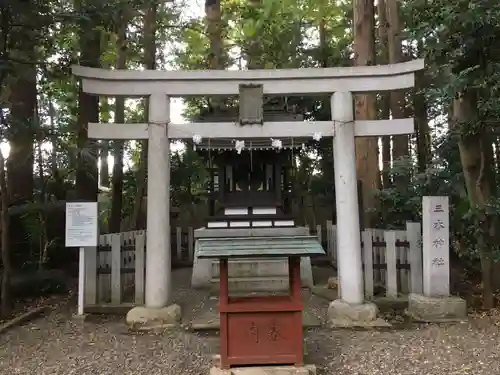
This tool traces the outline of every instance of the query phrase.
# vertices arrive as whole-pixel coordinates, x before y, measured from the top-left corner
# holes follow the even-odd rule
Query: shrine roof
[[[195,251],[198,258],[226,258],[249,257],[263,257],[306,256],[324,255],[325,253],[316,236],[267,236],[265,237],[242,237],[220,238],[199,238],[196,242]]]

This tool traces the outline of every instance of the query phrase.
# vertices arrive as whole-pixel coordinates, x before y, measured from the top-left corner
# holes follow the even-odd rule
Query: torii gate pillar
[[[132,326],[156,327],[167,326],[178,323],[181,318],[181,308],[177,305],[169,305],[171,298],[171,266],[170,233],[170,165],[168,130],[170,119],[170,98],[162,93],[149,95],[148,153],[147,210],[147,247],[145,285],[145,306],[138,306],[129,311],[126,318],[128,324]]]
[[[355,135],[353,96],[351,92],[335,92],[331,98],[331,107],[334,130],[333,146],[334,160],[335,194],[337,218],[338,274],[340,281],[339,298],[331,303],[328,310],[329,322],[334,326],[369,326],[388,325],[385,321],[377,318],[377,306],[372,303],[364,303],[363,271],[362,266],[360,227],[358,192],[358,186],[356,172]]]

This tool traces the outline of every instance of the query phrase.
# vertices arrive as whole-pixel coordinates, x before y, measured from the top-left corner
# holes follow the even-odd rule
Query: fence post
[[[398,277],[400,289],[400,293],[405,294],[409,294],[409,273],[407,269],[402,267],[398,268]],[[402,265],[408,265],[408,257],[407,248],[403,246],[397,246],[396,250],[397,254],[397,264]],[[396,230],[396,241],[405,242],[406,240],[406,230]]]
[[[416,222],[407,222],[406,225],[407,234],[406,234],[409,245],[410,278],[410,293],[423,294],[423,281],[422,258],[421,224]]]
[[[87,247],[84,249],[85,267],[84,294],[84,306],[93,305],[97,305],[97,280],[98,276],[97,271],[97,247]]]
[[[373,238],[371,229],[365,229],[362,233],[363,256],[364,272],[365,294],[366,299],[372,299],[374,295],[373,258]]]
[[[192,227],[189,227],[188,230],[188,259],[189,261],[193,261],[194,259],[194,232]]]
[[[121,293],[122,295],[121,286],[121,234],[113,234],[111,242],[112,247],[111,248],[111,302],[113,305],[117,305],[121,304]]]
[[[332,225],[332,238],[333,258],[335,262],[336,263],[338,259],[338,252],[339,250],[337,240],[337,227],[336,225]]]
[[[329,260],[332,262],[334,258],[333,255],[332,226],[332,221],[327,219],[326,224],[326,256],[327,254]]]
[[[320,225],[316,225],[316,232],[318,240],[321,246],[322,246],[322,226]]]
[[[177,261],[180,262],[182,261],[182,228],[180,227],[176,227],[176,253]]]
[[[396,242],[396,231],[385,231],[384,235],[384,239],[386,244],[386,262],[387,266],[386,285],[386,293],[387,297],[392,298],[397,298],[398,294],[397,281],[397,265]]]
[[[144,295],[145,291],[145,234],[141,232],[135,239],[135,303],[138,305],[143,305],[145,301]]]
[[[380,265],[386,265],[386,253],[385,255],[386,250],[383,246],[377,246],[374,250],[374,263]],[[378,268],[376,272],[374,272],[375,281],[375,285],[386,284],[387,276],[387,268]],[[377,243],[384,242],[384,231],[380,229],[373,229],[373,235]]]

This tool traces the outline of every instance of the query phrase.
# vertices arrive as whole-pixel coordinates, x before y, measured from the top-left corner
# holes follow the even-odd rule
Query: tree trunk
[[[402,49],[401,33],[399,0],[386,0],[386,16],[388,37],[389,57],[389,63],[392,64],[403,62]],[[394,119],[400,119],[405,118],[405,92],[400,90],[390,92],[391,111],[392,117]],[[406,135],[393,136],[393,161],[409,155],[409,137]],[[404,184],[408,181],[402,180],[399,184]]]
[[[7,162],[7,173],[10,182],[8,186],[9,190],[8,194],[11,204],[21,204],[25,203],[33,198],[34,181],[33,175],[34,157],[34,146],[35,114],[37,99],[36,74],[36,66],[31,64],[19,64],[15,68],[16,77],[12,77],[10,88],[9,103],[11,104],[10,111],[10,133],[8,139],[10,146],[10,153]],[[12,53],[29,60],[35,60],[33,51],[16,51]],[[32,48],[31,45],[26,48]]]
[[[1,251],[2,271],[0,297],[0,312],[2,316],[9,316],[12,308],[12,304],[10,292],[11,276],[10,246],[9,241],[9,218],[8,209],[9,199],[7,187],[5,168],[5,161],[1,152],[0,153],[0,219],[1,241]]]
[[[92,95],[88,95],[82,91],[82,88],[80,84],[78,97],[79,107],[76,125],[77,143],[77,147],[79,151],[77,158],[76,181],[76,191],[78,199],[90,201],[97,201],[98,187],[97,151],[95,141],[89,140],[87,129],[88,123],[93,122],[98,122],[99,118],[99,100],[98,96]],[[93,2],[97,0],[79,0],[75,8],[87,16],[81,18],[80,23],[79,43],[80,45],[80,65],[91,67],[100,67],[100,32],[97,26],[100,18],[99,13],[99,4]]]
[[[356,159],[357,175],[362,184],[362,200],[364,204],[363,211],[363,223],[365,227],[369,227],[373,224],[374,216],[366,210],[376,208],[376,200],[374,193],[378,186],[379,177],[378,154],[378,137],[358,137],[356,140]],[[355,65],[359,66],[370,65],[374,65],[375,58],[374,43],[374,7],[373,0],[354,0],[354,39]],[[376,118],[376,98],[374,94],[359,94],[355,96],[355,119],[360,120],[372,120]]]
[[[262,68],[261,43],[259,36],[260,32],[257,29],[256,35],[249,39],[247,50],[247,57],[248,69],[257,69]],[[260,7],[262,4],[261,0],[247,0],[250,7],[255,9]]]
[[[98,144],[99,144],[99,159],[100,163],[99,174],[99,187],[110,187],[110,181],[109,166],[108,159],[110,151],[110,140],[100,140]],[[109,123],[111,116],[111,107],[109,102],[108,97],[100,97],[100,113],[101,123]],[[110,69],[112,65],[107,62],[101,64],[102,68]],[[119,123],[116,119],[115,117],[115,123]]]
[[[100,161],[99,182],[99,186],[109,187],[109,166],[108,161],[110,145],[108,140],[101,140],[99,143],[99,157]],[[100,107],[101,123],[110,123],[110,106],[107,97],[100,97]],[[108,66],[103,66],[103,68],[111,68]]]
[[[48,249],[49,245],[47,229],[47,216],[45,211],[40,210],[38,214],[39,226],[39,264],[38,266],[39,270],[44,268],[48,260]],[[44,205],[47,203],[46,196],[46,184],[44,170],[42,143],[40,138],[37,142],[37,162],[39,183],[41,187],[39,197],[39,204]]]
[[[387,188],[391,187],[392,183],[390,174],[391,164],[391,136],[383,136],[382,139],[382,157],[383,165],[382,180],[382,184],[383,188]],[[381,99],[381,105],[383,111],[388,111],[389,107],[389,100],[383,101],[383,103]],[[387,109],[383,109],[384,107]]]
[[[476,134],[460,134],[459,141],[459,151],[470,207],[474,214],[478,245],[481,263],[483,291],[483,307],[488,308],[494,307],[493,272],[493,255],[492,251],[495,241],[496,219],[486,214],[486,204],[494,192],[494,183],[492,165],[492,144],[485,130]],[[453,129],[460,131],[461,125],[473,121],[478,121],[476,117],[477,99],[474,93],[468,92],[462,94],[453,102]]]
[[[156,64],[156,26],[157,10],[158,4],[157,0],[150,0],[144,16],[144,69],[155,70]],[[132,224],[135,229],[139,229],[142,225],[141,219],[143,210],[144,198],[146,194],[147,182],[148,145],[147,140],[141,142],[140,164],[137,176],[137,191],[132,220]],[[145,116],[148,120],[148,113],[149,109],[148,100],[146,100]]]
[[[102,141],[100,144],[100,159],[99,186],[105,187],[109,187],[109,180],[110,182],[109,173],[109,165],[108,161],[109,153],[109,141]]]
[[[378,64],[388,64],[389,60],[387,23],[386,12],[386,7],[385,0],[379,0],[377,5],[378,23],[379,48],[380,54]],[[391,156],[391,136],[382,136],[382,184],[383,188],[388,188],[391,184],[390,178]],[[390,119],[390,96],[388,92],[384,92],[380,95],[379,106],[380,119]]]
[[[221,6],[219,0],[205,0],[205,11],[206,17],[208,38],[210,42],[209,65],[209,69],[220,69],[223,65],[223,50],[222,27]]]
[[[320,146],[318,150],[320,158],[319,165],[319,169],[323,171],[323,177],[325,182],[330,182],[333,186],[334,182],[334,170],[333,149],[331,140],[325,140],[320,141]],[[319,21],[319,47],[320,53],[319,62],[321,66],[325,68],[329,66],[330,54],[328,46],[329,35],[329,31],[327,27],[327,18],[323,15]],[[326,96],[323,101],[324,110],[330,117],[331,110],[330,97]],[[331,189],[327,189],[327,196],[330,196],[332,207],[335,207],[335,197],[334,193]],[[323,7],[328,5],[322,3],[319,9],[322,13],[324,15]]]
[[[430,131],[428,123],[427,107],[426,102],[425,95],[423,91],[425,87],[425,72],[416,72],[416,80],[414,100],[414,113],[417,144],[417,159],[419,171],[423,173],[432,161],[430,145],[431,144],[430,135]]]
[[[116,139],[113,143],[113,153],[114,161],[112,177],[112,191],[111,212],[109,224],[109,229],[110,233],[117,233],[121,231],[122,208],[123,202],[122,196],[123,192],[123,172],[124,142]],[[118,48],[117,69],[126,69],[127,49],[127,35],[126,33],[129,21],[127,9],[123,9],[120,13],[119,25],[117,31],[118,37],[117,44]],[[116,97],[115,112],[115,123],[125,123],[125,97]]]
[[[495,150],[495,162],[496,168],[495,168],[498,174],[500,171],[500,137],[496,137],[494,142]]]
[[[325,68],[329,66],[328,59],[329,61],[328,40],[328,34],[326,25],[327,23],[326,17],[321,17],[319,24],[319,40],[320,58],[320,62],[321,66]],[[324,101],[329,103],[329,100]]]
[[[209,68],[214,70],[219,69],[223,69],[224,65],[224,60],[223,53],[224,49],[222,35],[222,22],[221,5],[219,0],[205,0],[205,9],[207,29],[208,38],[210,42],[209,57],[208,55]],[[224,100],[220,97],[213,97],[209,99],[212,110],[216,112],[224,107]]]
[[[425,71],[416,72],[416,81],[414,99],[414,113],[417,143],[417,158],[419,170],[420,172],[424,172],[432,160],[430,147],[431,143],[430,136],[430,131],[428,123],[427,106],[424,90],[426,86],[426,80]],[[418,46],[418,53],[421,57],[423,53],[423,42],[419,41]]]
[[[53,178],[58,175],[57,156],[58,143],[57,130],[56,125],[55,127],[56,114],[53,103],[53,99],[49,96],[48,98],[49,114],[49,121],[51,133],[50,140],[52,147],[52,152],[50,156],[50,168]]]

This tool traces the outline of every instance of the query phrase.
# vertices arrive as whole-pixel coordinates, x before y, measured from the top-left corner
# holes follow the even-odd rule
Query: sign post
[[[84,297],[85,267],[85,247],[97,247],[98,233],[98,202],[66,202],[66,209],[65,242],[66,247],[79,247],[79,270],[78,293],[78,315],[83,317]]]

